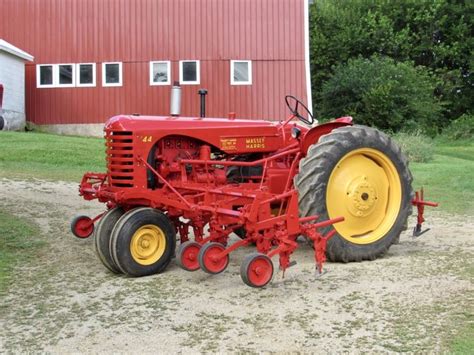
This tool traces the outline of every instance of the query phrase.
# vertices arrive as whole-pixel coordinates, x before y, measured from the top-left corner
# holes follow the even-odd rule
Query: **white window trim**
[[[76,86],[76,64],[72,63],[59,63],[57,64],[40,64],[36,65],[36,70],[37,88],[68,88]],[[59,65],[68,65],[72,66],[72,84],[59,84]],[[40,84],[40,67],[46,67],[51,65],[52,69],[52,84]]]
[[[56,71],[55,64],[38,64],[40,65],[36,65],[36,74],[37,88],[52,88],[56,87],[55,85]],[[40,77],[40,68],[43,67],[47,67],[50,66],[52,67],[52,84],[41,84]]]
[[[159,86],[170,85],[171,83],[171,65],[170,61],[150,61],[149,64],[149,70],[150,86]],[[167,74],[168,72],[167,81],[165,82],[154,82],[153,77],[153,65],[155,64],[166,64],[167,66]]]
[[[231,60],[230,73],[230,77],[231,85],[252,85],[252,61],[250,60]],[[242,63],[240,62],[248,63],[248,68],[249,72],[248,73],[248,81],[235,81],[234,78],[234,64],[237,63]]]
[[[200,61],[198,60],[183,60],[179,61],[179,79],[180,85],[199,85],[200,83]],[[196,62],[196,81],[183,81],[183,64],[189,62]]]
[[[76,65],[76,86],[79,87],[95,87],[96,85],[96,63],[79,63],[77,64]],[[93,69],[92,76],[93,81],[90,85],[89,83],[83,84],[80,83],[80,67],[83,65],[92,65],[92,71]]]
[[[56,80],[55,87],[62,88],[71,87],[75,87],[75,81],[76,73],[75,64],[73,63],[57,63],[59,64],[55,64],[56,68],[56,72],[55,74]],[[59,67],[65,65],[72,66],[72,83],[70,84],[60,84],[59,81]],[[54,82],[54,77],[53,79],[53,84]]]
[[[102,86],[105,87],[119,87],[123,86],[123,79],[122,62],[106,62],[102,63]],[[106,75],[105,66],[109,64],[118,64],[119,66],[119,82],[117,83],[106,83]]]

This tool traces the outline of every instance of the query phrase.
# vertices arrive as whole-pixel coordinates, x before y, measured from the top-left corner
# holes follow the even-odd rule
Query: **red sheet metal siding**
[[[35,62],[26,66],[26,99],[27,119],[37,124],[82,123],[99,123],[116,114],[131,113],[168,115],[170,86],[149,86],[149,60],[172,60],[171,81],[179,80],[179,60],[201,60],[201,83],[197,85],[183,85],[182,115],[197,115],[199,111],[198,89],[202,87],[210,90],[207,99],[207,116],[226,116],[231,111],[237,112],[237,117],[274,119],[284,118],[287,114],[284,102],[284,94],[292,94],[306,100],[304,40],[304,0],[299,0],[113,0],[1,0],[0,5],[0,37],[35,56]],[[97,62],[97,87],[53,88],[36,88],[36,64],[83,63]],[[253,85],[248,86],[230,86],[230,60],[252,60]],[[123,87],[101,87],[102,72],[101,62],[123,61]]]

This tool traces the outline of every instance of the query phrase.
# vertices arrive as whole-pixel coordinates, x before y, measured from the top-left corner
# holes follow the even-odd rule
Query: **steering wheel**
[[[291,113],[301,121],[308,125],[312,125],[314,122],[314,118],[310,111],[309,110],[300,100],[295,97],[291,95],[287,95],[286,97],[285,95],[285,102]],[[303,112],[307,114],[308,118],[305,118],[298,110],[300,105],[302,106]],[[292,101],[295,104],[291,105]]]

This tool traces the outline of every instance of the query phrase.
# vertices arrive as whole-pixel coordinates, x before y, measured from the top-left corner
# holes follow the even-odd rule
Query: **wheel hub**
[[[347,199],[346,204],[350,213],[356,217],[366,217],[372,213],[376,205],[377,195],[377,191],[375,186],[368,180],[367,176],[360,176],[356,178],[348,185],[346,193]]]
[[[166,241],[164,233],[160,228],[154,225],[145,225],[136,230],[131,240],[130,247],[131,254],[134,260],[141,265],[150,265],[159,260],[164,253],[166,244]]]

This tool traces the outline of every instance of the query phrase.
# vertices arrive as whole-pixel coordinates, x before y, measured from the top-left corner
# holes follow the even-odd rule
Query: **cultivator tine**
[[[313,241],[315,261],[316,263],[316,276],[321,276],[325,273],[323,270],[323,265],[326,260],[326,255],[327,241],[335,235],[336,231],[333,229],[324,235],[317,230],[321,228],[327,227],[340,222],[344,221],[344,217],[336,217],[338,218],[331,219],[324,221],[312,224],[310,223],[306,223],[301,227],[304,234]]]
[[[431,228],[428,228],[422,231],[422,225],[418,223],[417,223],[413,230],[413,234],[412,235],[414,238],[419,237],[424,234],[431,230]]]
[[[284,279],[285,277],[285,273],[288,268],[292,268],[291,267],[296,265],[297,263],[297,262],[293,260],[292,262],[291,260],[286,268],[283,268],[280,264],[279,269],[281,272],[281,279]]]
[[[315,273],[314,275],[316,279],[319,279],[320,278],[327,273],[329,272],[327,271],[329,270],[325,269],[321,271],[320,270],[318,266],[316,266],[315,269]]]
[[[415,192],[415,199],[412,200],[412,205],[417,207],[417,223],[413,230],[412,237],[419,237],[427,232],[431,229],[429,228],[422,230],[422,225],[425,221],[424,216],[424,210],[425,206],[434,207],[438,207],[439,204],[434,202],[424,200],[424,190],[422,187],[420,190]]]

